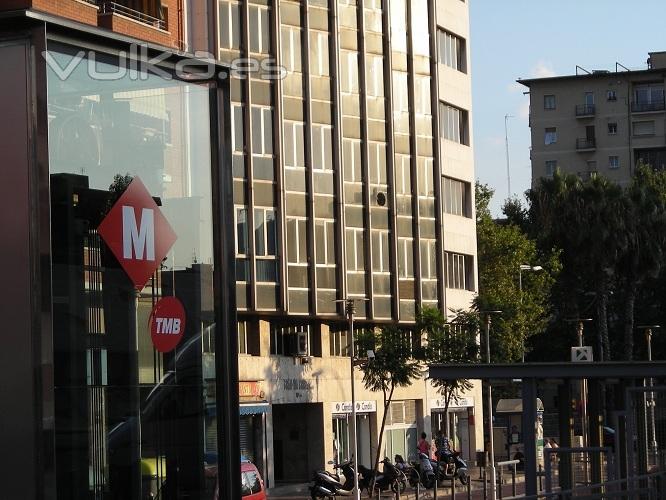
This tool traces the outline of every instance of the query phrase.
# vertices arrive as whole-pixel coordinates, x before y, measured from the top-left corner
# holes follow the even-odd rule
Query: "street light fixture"
[[[651,377],[647,380],[651,391],[647,393],[647,397],[645,403],[649,411],[650,416],[649,443],[649,447],[652,452],[652,456],[655,461],[658,453],[658,447],[656,437],[655,410],[656,403],[652,389],[654,382],[653,378]],[[647,343],[647,351],[648,361],[652,361],[652,336],[653,330],[661,328],[661,325],[641,325],[636,328],[644,330]]]
[[[370,299],[363,297],[356,298],[351,298],[336,300],[335,303],[345,303],[345,311],[348,321],[348,350],[350,357],[351,391],[351,424],[349,428],[350,438],[350,447],[354,471],[353,484],[353,496],[356,500],[360,500],[360,491],[358,487],[358,468],[357,445],[356,410],[354,369],[357,364],[357,360],[355,355],[354,334],[354,326],[355,300],[366,301]],[[368,351],[368,357],[370,358],[370,351]]]
[[[496,473],[494,455],[493,428],[492,393],[492,385],[490,380],[488,380],[487,397],[488,419],[489,447],[489,455],[488,474],[490,477],[490,500],[496,500],[497,496],[496,485]],[[491,318],[492,314],[502,314],[501,310],[489,310],[487,311],[481,311],[480,314],[484,315],[485,329],[486,357],[486,363],[491,364],[490,347],[490,334]]]
[[[522,307],[523,299],[522,274],[523,271],[527,271],[538,272],[543,270],[543,267],[539,265],[534,266],[523,264],[519,266],[519,300]],[[523,332],[521,332],[522,352],[522,363],[526,362],[525,361],[525,340]]]

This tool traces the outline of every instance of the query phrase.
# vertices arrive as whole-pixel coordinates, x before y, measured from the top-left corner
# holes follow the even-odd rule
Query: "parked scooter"
[[[341,470],[343,478],[339,474],[334,474],[324,470],[316,471],[313,478],[313,484],[310,488],[311,500],[322,499],[330,499],[336,497],[349,496],[353,496],[354,478],[356,474],[353,468],[351,460],[342,464],[335,466],[336,470]]]
[[[419,452],[416,460],[411,460],[411,468],[409,472],[409,482],[412,487],[416,487],[419,482],[424,488],[429,489],[434,488],[436,479],[436,471],[435,473],[436,462],[432,461],[427,454]]]
[[[403,493],[407,485],[407,478],[403,472],[399,469],[386,457],[381,463],[383,464],[383,471],[377,474],[374,492],[381,491],[390,491]],[[371,497],[373,496],[372,485],[374,475],[374,471],[359,464],[359,490],[365,489]]]
[[[466,485],[469,479],[468,467],[465,461],[460,457],[460,452],[449,453],[443,452],[439,454],[438,469],[438,474],[440,475],[440,479],[446,479],[450,480],[455,478],[460,480],[461,484]]]

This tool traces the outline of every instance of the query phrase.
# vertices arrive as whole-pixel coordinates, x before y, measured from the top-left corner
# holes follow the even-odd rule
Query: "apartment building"
[[[622,184],[628,183],[637,165],[641,162],[660,169],[666,167],[666,106],[664,96],[664,71],[666,67],[666,52],[653,52],[648,54],[647,69],[630,71],[618,64],[615,71],[586,71],[581,69],[577,75],[518,80],[530,90],[530,121],[532,144],[531,155],[533,184],[540,178],[552,176],[556,169],[586,178],[596,173]]]
[[[258,464],[270,487],[277,481],[308,481],[312,470],[350,456],[348,433],[351,405],[347,326],[342,299],[356,298],[356,328],[374,328],[390,322],[400,324],[410,336],[418,307],[429,304],[445,311],[469,307],[477,287],[474,205],[468,3],[460,0],[218,0],[217,9],[199,8],[189,15],[192,50],[216,46],[218,59],[237,68],[253,65],[248,78],[231,80],[238,332],[242,453]],[[444,426],[443,406],[428,381],[423,380],[397,392],[388,417],[385,456],[413,454],[418,432],[430,434]],[[480,383],[452,406],[449,433],[468,459],[483,447]],[[355,376],[359,462],[371,464],[383,415],[382,395],[364,390],[359,370]],[[216,28],[209,37],[200,36],[211,23]],[[280,78],[266,68],[285,68]]]

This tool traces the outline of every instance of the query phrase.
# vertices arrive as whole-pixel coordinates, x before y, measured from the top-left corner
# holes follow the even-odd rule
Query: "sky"
[[[588,70],[605,69],[614,71],[616,61],[631,69],[645,69],[649,51],[666,51],[666,0],[468,0],[470,6],[474,149],[476,178],[496,190],[491,209],[496,216],[501,214],[501,206],[508,194],[505,140],[505,115],[511,115],[508,121],[511,191],[520,197],[530,187],[531,171],[529,155],[530,133],[528,122],[529,96],[523,94],[528,88],[515,83],[515,79],[575,74],[576,64]]]

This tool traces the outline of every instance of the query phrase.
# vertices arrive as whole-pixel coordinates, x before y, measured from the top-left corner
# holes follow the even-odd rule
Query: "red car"
[[[255,465],[248,461],[241,461],[241,495],[244,500],[267,500],[263,481]],[[219,487],[216,486],[214,497],[214,500],[219,500]]]

